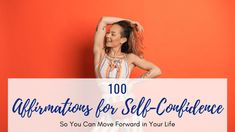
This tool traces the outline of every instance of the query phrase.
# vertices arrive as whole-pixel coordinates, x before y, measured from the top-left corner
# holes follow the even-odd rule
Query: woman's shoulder
[[[133,53],[128,53],[127,56],[128,61],[131,63],[132,63],[141,59],[139,56]]]
[[[140,58],[139,56],[133,53],[128,53],[127,55],[126,53],[127,58],[133,59]]]

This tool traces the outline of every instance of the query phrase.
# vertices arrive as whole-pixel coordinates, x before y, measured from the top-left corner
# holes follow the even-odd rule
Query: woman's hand
[[[136,26],[138,32],[143,32],[144,30],[143,26],[138,22],[136,21],[131,21],[131,24],[135,26]]]
[[[154,78],[160,75],[161,75],[161,71],[158,67],[154,67],[156,68],[153,68],[147,72],[141,75],[140,78]]]

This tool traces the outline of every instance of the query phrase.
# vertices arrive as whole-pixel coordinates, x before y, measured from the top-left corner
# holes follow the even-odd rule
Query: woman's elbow
[[[106,16],[102,16],[100,19],[100,23],[105,23],[107,21],[108,17]]]
[[[153,67],[153,71],[152,69],[154,77],[156,77],[162,74],[162,72],[160,68],[156,67],[154,69]]]

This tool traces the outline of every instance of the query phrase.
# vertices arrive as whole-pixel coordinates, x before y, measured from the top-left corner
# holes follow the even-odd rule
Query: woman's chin
[[[112,47],[112,44],[108,43],[106,43],[106,47]]]

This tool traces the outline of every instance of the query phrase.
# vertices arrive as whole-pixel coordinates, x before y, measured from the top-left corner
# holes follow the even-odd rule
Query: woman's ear
[[[123,45],[126,41],[127,43],[127,39],[128,38],[125,37],[121,38],[121,42]]]

